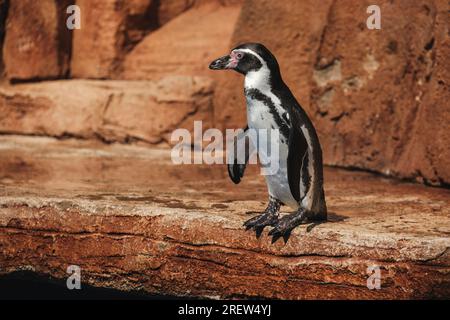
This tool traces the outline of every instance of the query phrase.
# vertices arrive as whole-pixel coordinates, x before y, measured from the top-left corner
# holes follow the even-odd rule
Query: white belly
[[[281,201],[292,208],[297,209],[299,205],[292,195],[290,189],[287,174],[288,143],[287,138],[283,137],[280,131],[279,138],[279,149],[277,154],[271,153],[270,150],[270,130],[273,128],[279,128],[268,108],[264,103],[258,100],[253,100],[247,99],[247,116],[249,129],[267,129],[268,135],[264,134],[258,134],[257,141],[260,147],[258,149],[258,155],[261,163],[267,163],[271,161],[278,161],[278,170],[265,175],[266,183],[268,187],[269,195]],[[261,151],[261,146],[267,146],[269,151],[268,155]]]
[[[271,196],[281,201],[286,205],[294,209],[298,209],[298,204],[292,195],[290,190],[287,173],[287,162],[288,146],[285,144],[280,144],[280,152],[279,167],[278,171],[274,174],[270,174],[265,176],[266,182],[268,187],[268,191]]]

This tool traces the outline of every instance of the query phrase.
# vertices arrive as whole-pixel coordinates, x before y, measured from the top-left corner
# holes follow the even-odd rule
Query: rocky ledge
[[[252,166],[241,185],[235,186],[229,181],[223,166],[174,166],[170,160],[170,151],[135,145],[104,144],[74,139],[61,140],[36,137],[0,136],[0,274],[6,274],[20,270],[27,270],[61,279],[67,278],[67,267],[74,264],[81,267],[82,282],[96,286],[127,290],[140,290],[153,294],[217,298],[252,298],[256,297],[290,299],[367,298],[371,299],[450,298],[450,191],[390,180],[367,173],[346,171],[329,168],[325,171],[327,200],[330,213],[328,223],[304,225],[295,230],[287,245],[281,240],[272,245],[266,231],[258,241],[252,233],[244,231],[241,224],[256,212],[264,209],[266,197],[263,179]],[[378,267],[380,272],[380,289],[367,288],[368,278],[377,274],[370,271]]]

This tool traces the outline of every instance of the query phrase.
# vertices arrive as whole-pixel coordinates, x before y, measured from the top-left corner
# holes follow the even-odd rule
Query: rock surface
[[[175,18],[140,42],[126,57],[122,68],[123,72],[120,77],[126,79],[154,79],[159,76],[172,73],[177,74],[199,75],[216,76],[207,68],[211,61],[229,50],[228,44],[241,7],[233,2],[222,5],[214,0],[205,4],[196,6]]]
[[[157,81],[110,81],[76,80],[52,81],[33,84],[25,84],[0,87],[0,133],[12,133],[61,137],[70,136],[81,138],[100,138],[108,142],[115,141],[125,142],[136,140],[155,144],[168,141],[173,130],[180,128],[193,129],[194,120],[202,120],[205,129],[212,124],[212,84],[209,79],[200,77],[169,76]]]
[[[157,18],[157,1],[151,0],[122,1],[116,0],[93,1],[89,0],[76,0],[81,12],[81,29],[75,30],[73,44],[73,53],[71,63],[71,73],[74,78],[111,78],[118,70],[124,57],[129,49],[149,32],[157,28],[158,24]]]
[[[3,50],[3,46],[5,34],[5,29],[7,13],[8,3],[6,0],[0,0],[0,80],[3,79],[5,75],[4,72]]]
[[[63,78],[67,76],[69,70],[71,47],[71,31],[66,28],[65,23],[66,8],[73,1],[69,0],[45,0],[39,1],[27,0],[9,1],[9,6],[6,24],[6,34],[3,49],[3,58],[8,79],[15,81],[49,79]],[[8,8],[3,4],[2,9]]]
[[[215,298],[243,298],[258,297],[288,299],[343,299],[370,298],[381,299],[446,298],[450,297],[450,191],[384,179],[367,173],[345,171],[326,168],[325,173],[325,186],[329,210],[329,222],[317,225],[305,225],[296,229],[286,246],[280,241],[271,246],[266,230],[260,240],[244,230],[241,223],[264,208],[266,198],[264,180],[253,165],[239,187],[229,182],[224,166],[193,165],[188,167],[171,165],[170,151],[114,144],[109,145],[71,140],[60,141],[48,138],[2,136],[0,142],[0,272],[4,274],[18,270],[28,270],[62,279],[67,277],[66,268],[73,263],[81,267],[82,283],[125,290],[144,290],[148,293]],[[366,287],[368,276],[367,267],[379,266],[381,271],[381,290],[370,290]]]
[[[444,0],[422,0],[412,4],[407,1],[379,1],[382,18],[382,30],[370,30],[366,27],[367,7],[373,3],[369,1],[322,1],[319,6],[316,1],[300,1],[292,2],[261,0],[246,0],[237,23],[231,46],[248,41],[265,43],[278,57],[285,80],[314,122],[323,145],[325,162],[332,165],[362,168],[401,178],[413,179],[435,185],[448,186],[450,182],[450,133],[447,129],[450,122],[450,66],[447,61],[450,54],[448,3]],[[240,75],[224,74],[214,98],[215,121],[224,127],[241,127],[245,120],[244,103]]]
[[[74,44],[72,62],[72,76],[76,78],[115,79],[121,78],[132,79],[156,79],[153,68],[161,68],[168,62],[172,68],[176,65],[189,68],[193,64],[198,65],[203,64],[203,60],[218,42],[222,45],[215,50],[225,47],[229,40],[242,0],[227,1],[211,0],[206,1],[186,0],[136,0],[132,1],[112,0],[93,1],[89,0],[76,0],[82,12],[82,29],[74,31]],[[181,15],[187,15],[173,26],[166,28],[165,25]],[[226,11],[222,7],[231,5],[235,8],[232,12]],[[219,10],[212,15],[210,10]],[[221,17],[228,17],[225,22]],[[137,44],[139,49],[133,50]],[[131,58],[127,57],[131,50]],[[213,39],[213,34],[219,37]]]

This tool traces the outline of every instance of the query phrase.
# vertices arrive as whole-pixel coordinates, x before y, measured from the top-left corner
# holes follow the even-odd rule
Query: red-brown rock
[[[158,15],[159,25],[163,25],[172,19],[176,17],[182,13],[192,8],[202,6],[202,5],[215,3],[223,6],[238,5],[242,5],[243,0],[164,0],[159,3]]]
[[[66,8],[72,2],[69,0],[44,0],[40,1],[28,0],[22,0],[20,1],[9,1],[9,9],[6,27],[6,35],[3,50],[3,55],[7,77],[11,80],[16,81],[38,79],[48,79],[63,78],[67,76],[69,68],[69,61],[71,49],[71,31],[65,27]]]
[[[197,77],[169,76],[157,81],[109,81],[73,80],[45,82],[34,84],[25,84],[0,87],[0,133],[13,133],[56,136],[56,137],[73,136],[81,138],[100,138],[104,140],[126,142],[132,140],[144,141],[148,143],[168,142],[173,130],[179,128],[193,129],[194,120],[203,120],[205,128],[211,126],[212,118],[212,85],[209,79]]]
[[[82,286],[86,284],[123,290],[138,290],[152,294],[213,298],[328,299],[448,299],[450,295],[450,191],[407,183],[400,183],[367,173],[325,169],[325,187],[330,213],[328,222],[320,224],[304,224],[295,229],[287,245],[281,239],[272,245],[266,230],[259,239],[243,228],[242,223],[265,208],[266,188],[263,177],[255,174],[254,166],[250,166],[242,183],[237,188],[229,180],[224,166],[191,165],[177,167],[171,162],[170,150],[152,149],[147,147],[113,144],[108,145],[73,139],[58,141],[52,138],[7,136],[0,139],[0,275],[20,270],[26,270],[64,280],[68,278],[67,266],[80,265]],[[378,290],[367,286],[375,267],[379,267],[380,285]]]
[[[8,2],[5,0],[0,0],[0,78],[1,80],[4,76],[4,71],[3,50],[3,46],[5,34],[5,27],[8,8]]]
[[[128,53],[145,37],[152,39],[149,54],[155,51],[165,54],[156,57],[172,56],[179,57],[177,53],[180,49],[173,51],[163,51],[173,49],[172,47],[166,48],[167,42],[177,41],[177,32],[181,32],[186,27],[185,37],[188,31],[196,31],[200,38],[204,40],[203,46],[208,46],[207,39],[203,36],[210,33],[209,28],[205,27],[206,23],[212,21],[205,17],[197,15],[193,22],[197,27],[188,26],[193,21],[186,21],[180,29],[173,34],[168,34],[169,39],[162,41],[158,35],[154,36],[153,32],[157,30],[173,19],[191,9],[204,6],[212,6],[216,8],[221,5],[219,1],[171,0],[160,1],[148,0],[135,0],[131,1],[111,0],[98,1],[84,0],[76,0],[82,11],[82,29],[74,31],[74,39],[72,59],[72,76],[78,78],[116,78],[128,66],[123,67],[122,63]],[[218,30],[219,34],[224,28],[228,28],[228,38],[231,33],[235,17],[231,16],[229,22],[225,23],[225,27]],[[150,57],[146,62],[153,64],[162,64],[166,61],[153,61]],[[191,60],[183,61],[179,60],[180,65],[189,65]],[[224,5],[240,3],[242,1],[226,1]],[[144,45],[144,52],[148,51],[148,46]],[[196,33],[190,33],[189,38]],[[189,44],[195,40],[188,40]],[[145,64],[142,68],[149,68]],[[128,78],[134,79],[132,75]],[[201,21],[206,18],[206,22]],[[142,52],[141,48],[138,52]]]
[[[149,33],[157,29],[162,25],[180,13],[169,4],[181,4],[184,9],[185,0],[161,2],[153,0],[135,0],[131,1],[111,0],[98,1],[84,0],[77,0],[77,5],[79,5],[82,13],[82,29],[74,31],[74,44],[72,62],[72,76],[78,78],[113,78],[121,69],[121,64],[126,54]]]
[[[231,46],[248,41],[265,43],[279,59],[284,78],[312,119],[318,131],[323,147],[326,164],[372,170],[388,175],[422,181],[435,185],[448,185],[450,181],[450,133],[448,129],[450,114],[449,65],[447,61],[450,54],[448,31],[448,4],[443,0],[422,0],[413,5],[408,1],[380,1],[382,20],[382,30],[370,30],[366,27],[367,7],[373,3],[369,1],[322,1],[319,6],[316,1],[301,1],[295,2],[246,0],[237,24]],[[226,74],[215,96],[215,120],[224,127],[234,127],[242,125],[245,120],[244,101],[238,75]]]
[[[218,55],[223,53],[227,48],[234,25],[240,11],[239,4],[222,5],[215,1],[195,6],[177,17],[153,33],[149,35],[128,54],[123,65],[123,72],[121,77],[125,79],[151,79],[168,73],[198,75],[213,75],[208,69],[208,63]]]
[[[182,13],[191,8],[195,5],[196,0],[167,0],[162,2],[161,0],[158,12],[158,19],[161,26],[165,24]]]
[[[97,1],[85,0],[77,0],[76,4],[80,7],[81,13],[81,29],[74,31],[73,42],[73,48],[71,66],[71,75],[75,78],[110,78],[113,73],[119,68],[121,59],[125,53],[125,33],[126,9],[122,1],[114,0]],[[147,10],[147,6],[152,1],[140,1],[143,5],[137,7],[139,13],[143,10]]]

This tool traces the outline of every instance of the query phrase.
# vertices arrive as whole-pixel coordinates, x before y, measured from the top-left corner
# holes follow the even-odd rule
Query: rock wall
[[[3,55],[2,50],[4,41],[5,33],[5,28],[6,20],[8,9],[9,2],[6,0],[0,0],[0,80],[4,78],[4,66]]]
[[[120,142],[141,141],[153,144],[169,142],[172,131],[178,128],[186,128],[193,131],[193,120],[203,120],[205,129],[212,126],[212,84],[210,79],[199,77],[168,76],[158,81],[98,81],[90,80],[48,81],[44,83],[7,86],[0,87],[0,132],[10,134],[17,133],[31,135],[53,136],[58,138],[71,137],[86,139],[99,138],[106,142]]]
[[[73,56],[71,64],[72,72],[72,76],[76,78],[91,78],[104,79],[111,78],[120,67],[120,64],[130,46],[140,41],[145,35],[145,34],[158,27],[157,14],[157,1],[151,0],[142,0],[126,2],[119,0],[93,1],[88,0],[77,0],[76,4],[79,6],[82,13],[81,23],[82,27],[74,32],[73,49]]]
[[[222,4],[213,0],[202,5],[197,6],[180,15],[158,30],[141,41],[125,58],[120,78],[129,79],[151,79],[169,73],[196,75],[201,75],[218,78],[221,76],[208,70],[209,62],[228,51],[232,33],[240,11],[240,7],[232,4]]]
[[[212,47],[210,41],[186,41],[193,33],[204,34],[218,43],[224,39],[222,46],[210,52],[213,56],[226,50],[239,9],[238,1],[198,1],[176,0],[167,1],[145,0],[126,1],[120,0],[91,1],[75,0],[81,11],[81,28],[74,31],[73,40],[70,33],[68,38],[73,47],[67,59],[55,61],[52,55],[59,52],[56,47],[62,34],[61,27],[69,16],[65,10],[69,2],[55,2],[47,0],[38,8],[38,3],[16,2],[9,12],[13,16],[8,21],[8,37],[4,47],[7,71],[6,76],[9,82],[42,80],[65,77],[70,68],[70,78],[80,78],[80,80],[40,82],[28,85],[13,85],[3,84],[0,88],[0,134],[48,135],[58,137],[75,137],[81,139],[100,139],[105,142],[117,141],[124,143],[141,141],[152,144],[170,143],[170,133],[177,128],[193,129],[194,120],[202,120],[204,129],[212,127],[212,80],[206,77],[199,77],[197,72],[191,72],[187,75],[177,68],[170,71],[164,70],[157,75],[153,72],[138,76],[139,70],[148,65],[164,65],[164,57],[173,56],[171,63],[176,66],[193,65],[197,71],[202,69],[213,57],[204,55]],[[162,55],[153,55],[143,49],[143,54],[150,57],[124,76],[123,60],[135,52],[133,48],[142,42],[147,50],[159,46]],[[219,32],[213,33],[205,26],[212,22],[217,23],[224,14],[234,16]],[[195,52],[189,60],[173,52],[191,50]],[[177,34],[183,34],[185,38],[177,42],[178,47],[167,47],[163,44],[173,43]],[[114,78],[146,79],[141,82],[132,81],[114,82]],[[186,19],[190,19],[193,27],[184,32]],[[166,28],[172,20],[181,20],[172,27]],[[103,81],[86,81],[81,79],[95,79]],[[157,39],[168,39],[160,44]],[[13,59],[18,52],[19,59]],[[66,53],[68,46],[61,52]]]
[[[104,0],[100,1],[76,0],[11,1],[0,0],[0,46],[4,28],[6,32],[0,63],[0,70],[10,82],[71,78],[111,80],[146,80],[157,83],[168,76],[205,76],[215,82],[213,112],[208,121],[221,129],[243,126],[246,117],[241,75],[230,72],[212,72],[206,68],[210,60],[228,51],[231,47],[246,41],[263,42],[275,53],[280,62],[285,80],[315,123],[322,141],[325,164],[366,170],[441,186],[450,186],[450,133],[447,129],[450,121],[449,56],[449,29],[448,2],[444,0],[394,1],[380,0],[382,30],[369,30],[366,26],[368,0],[280,1],[258,0]],[[40,122],[31,123],[27,116],[21,117],[15,99],[3,99],[1,108],[9,110],[1,117],[0,131],[30,134],[51,132]],[[148,132],[142,118],[163,127],[167,119],[164,115],[134,113],[122,118],[130,106],[121,105],[122,115],[117,118],[125,136],[134,136],[134,132]],[[82,28],[71,33],[65,26],[67,15],[65,8],[73,2],[81,7]],[[181,108],[175,118],[203,119],[203,115]],[[66,90],[65,102],[78,101],[77,91]],[[145,142],[160,141],[166,138],[146,134]],[[53,116],[60,119],[66,116],[65,112]],[[63,91],[71,85],[60,84]],[[49,89],[43,83],[42,93]],[[6,26],[2,27],[8,11]],[[4,87],[3,94],[12,89]],[[126,122],[133,123],[131,131]],[[4,115],[14,115],[12,120]],[[87,124],[83,132],[90,130]]]
[[[173,68],[169,71],[179,73],[178,68],[182,69],[191,64],[196,66],[203,65],[203,59],[209,58],[208,49],[216,48],[216,50],[225,49],[231,35],[239,9],[237,5],[243,1],[237,0],[220,1],[216,0],[136,0],[132,1],[114,0],[95,1],[89,0],[77,0],[76,4],[80,6],[82,14],[82,29],[74,31],[74,43],[72,63],[72,76],[76,78],[117,79],[155,79],[154,69],[168,64]],[[183,60],[191,51],[190,60]],[[177,22],[166,27],[176,17]],[[221,17],[228,17],[225,21]],[[168,70],[163,70],[166,75]],[[234,8],[225,10],[230,7]]]
[[[315,123],[323,146],[325,162],[330,165],[366,169],[397,177],[413,179],[435,185],[448,185],[450,181],[450,134],[448,127],[450,120],[449,59],[450,55],[448,1],[439,0],[405,1],[377,1],[381,9],[382,30],[369,30],[366,26],[366,8],[372,3],[368,1],[322,1],[319,6],[316,1],[290,1],[246,0],[236,27],[231,46],[248,41],[265,43],[279,59],[285,80]],[[241,85],[236,85],[239,75],[226,75],[215,95],[215,119],[225,127],[241,126],[245,119],[244,104]]]
[[[9,1],[8,15],[6,23],[6,33],[3,48],[3,56],[7,77],[13,81],[37,80],[63,78],[68,76],[71,51],[71,31],[66,28],[64,16],[67,8],[73,1],[69,0],[45,0],[39,1],[27,0]],[[2,9],[6,8],[5,4]]]

